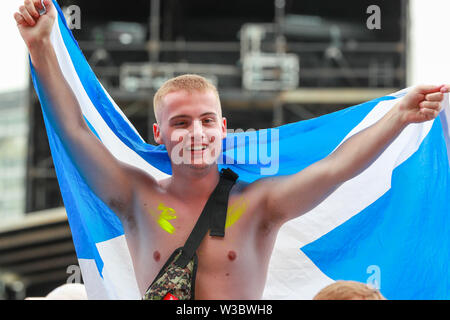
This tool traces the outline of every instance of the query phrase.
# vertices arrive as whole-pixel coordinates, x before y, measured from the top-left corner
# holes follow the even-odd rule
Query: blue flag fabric
[[[450,218],[450,194],[449,129],[450,109],[447,95],[445,108],[435,120],[409,125],[391,145],[361,174],[343,184],[315,208],[302,216],[287,223],[280,229],[270,263],[264,299],[310,299],[323,287],[337,280],[354,280],[374,285],[387,299],[450,299]],[[40,100],[52,155],[86,289],[90,299],[141,299],[121,223],[115,214],[89,188],[63,146],[55,126],[48,120],[45,111],[48,103],[39,80],[31,66],[33,82]],[[313,119],[270,129],[229,134],[224,142],[220,167],[229,167],[239,174],[241,180],[252,182],[265,176],[294,174],[328,155],[348,138],[378,121],[409,89],[399,92]],[[171,173],[169,158],[164,148],[147,144],[104,89],[89,66],[67,25],[59,6],[54,2],[59,12],[51,37],[62,72],[77,98],[88,126],[117,159],[146,171],[158,180],[168,177]]]

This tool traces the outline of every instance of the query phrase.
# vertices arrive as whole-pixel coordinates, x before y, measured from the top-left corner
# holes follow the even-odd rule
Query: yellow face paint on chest
[[[242,197],[241,197],[230,206],[229,206],[227,210],[227,214],[225,228],[227,228],[231,226],[238,221],[245,212],[247,208],[247,201]]]
[[[153,212],[155,211],[150,210],[150,214],[154,217],[162,229],[172,235],[175,231],[175,227],[168,221],[171,220],[176,219],[175,213],[176,213],[174,209],[166,206],[162,203],[161,202],[158,206],[158,212]]]
[[[169,221],[177,218],[175,210],[172,208],[168,207],[161,202],[158,206],[158,212],[153,211],[149,210],[150,214],[154,217],[159,225],[162,229],[172,235],[175,231],[175,228]],[[225,228],[227,228],[231,226],[239,220],[245,212],[247,208],[247,201],[242,197],[228,207]]]

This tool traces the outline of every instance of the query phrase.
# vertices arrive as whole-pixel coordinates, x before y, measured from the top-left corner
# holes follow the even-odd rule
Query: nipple
[[[235,252],[236,251],[232,251],[232,250],[228,252],[228,258],[230,261],[234,261],[236,259],[237,255]]]
[[[158,262],[160,259],[160,255],[159,251],[155,251],[153,254],[153,257],[156,262]]]

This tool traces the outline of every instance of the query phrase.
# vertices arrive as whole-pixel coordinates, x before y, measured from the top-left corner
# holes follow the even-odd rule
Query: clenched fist
[[[39,12],[44,9],[41,3],[41,0],[25,0],[23,5],[19,7],[19,12],[14,13],[14,17],[16,21],[20,33],[25,43],[30,51],[37,46],[49,40],[53,25],[57,15],[56,9],[51,0],[43,0],[47,12],[41,16]]]
[[[407,95],[405,95],[397,105],[397,109],[405,124],[424,122],[436,118],[442,109],[443,105],[444,93],[448,93],[450,90],[450,85],[432,86],[434,85],[422,85],[414,87]]]

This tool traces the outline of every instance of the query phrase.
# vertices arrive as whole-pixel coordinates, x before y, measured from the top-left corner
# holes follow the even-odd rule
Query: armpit
[[[129,203],[118,197],[117,197],[110,199],[107,204],[110,209],[114,212],[121,221],[122,223],[126,223],[129,228],[134,228],[135,224],[134,218],[132,212],[129,212],[132,205]]]

